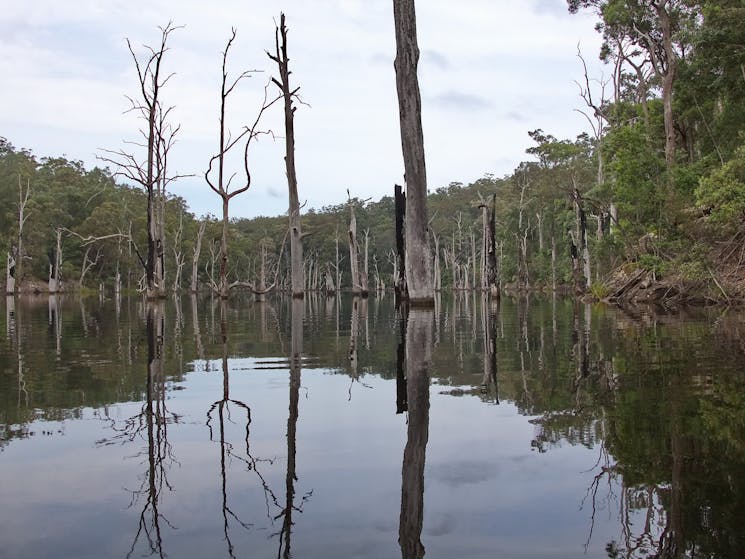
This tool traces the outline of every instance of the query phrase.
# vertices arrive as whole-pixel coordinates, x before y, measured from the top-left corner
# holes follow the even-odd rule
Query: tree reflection
[[[138,527],[127,557],[132,557],[141,542],[146,546],[147,554],[165,557],[163,546],[162,524],[174,528],[160,510],[163,490],[173,491],[167,476],[169,468],[177,462],[171,445],[168,440],[168,425],[180,422],[180,417],[166,408],[166,385],[163,348],[163,336],[165,325],[163,301],[148,301],[146,305],[147,371],[145,397],[140,413],[124,421],[121,426],[112,423],[112,427],[117,433],[113,438],[99,441],[98,445],[125,444],[142,438],[147,444],[147,448],[136,456],[146,457],[147,468],[138,489],[131,491],[130,508],[141,506]]]
[[[276,497],[258,467],[260,462],[274,463],[272,460],[258,459],[252,456],[249,441],[251,418],[251,409],[244,402],[230,397],[227,320],[227,300],[220,300],[220,329],[222,345],[222,356],[223,390],[222,398],[213,403],[207,413],[207,424],[210,434],[210,440],[214,441],[213,423],[215,410],[217,411],[220,452],[220,465],[223,529],[223,535],[228,547],[228,553],[231,558],[235,557],[234,546],[230,536],[230,518],[244,529],[248,529],[253,525],[242,520],[233,510],[228,503],[227,477],[226,470],[226,458],[235,459],[245,464],[248,470],[256,473],[262,485],[265,495],[268,516],[269,512],[270,501],[279,507]],[[241,415],[245,414],[245,456],[236,452],[232,443],[226,440],[226,420],[233,423],[229,404],[235,405],[239,410]]]
[[[481,314],[484,351],[483,352],[483,377],[481,383],[481,392],[485,395],[489,395],[491,386],[494,386],[494,402],[499,405],[499,392],[497,380],[497,329],[496,325],[499,308],[499,299],[492,299],[488,293],[482,294],[481,309]]]
[[[429,369],[432,357],[433,335],[433,311],[413,308],[409,311],[406,323],[406,396],[408,411],[407,442],[404,451],[402,471],[402,486],[399,531],[399,543],[403,559],[419,559],[424,556],[425,550],[421,540],[423,521],[424,487],[424,472],[429,423]]]
[[[296,472],[296,446],[297,424],[299,416],[299,392],[301,381],[303,342],[304,305],[302,299],[292,298],[291,336],[289,398],[289,411],[287,425],[287,467],[285,479],[286,494],[284,506],[274,520],[282,518],[282,525],[279,535],[279,541],[278,558],[291,559],[291,541],[293,521],[293,512],[302,513],[303,505],[312,495],[312,491],[305,494],[301,499],[300,505],[295,505],[295,483],[298,479]]]

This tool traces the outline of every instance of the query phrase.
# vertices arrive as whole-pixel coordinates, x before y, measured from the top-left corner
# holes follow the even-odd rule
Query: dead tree
[[[278,65],[279,79],[272,78],[272,82],[280,89],[284,104],[285,136],[285,159],[289,198],[289,210],[288,208],[290,238],[291,284],[292,296],[296,298],[303,298],[304,279],[302,240],[303,238],[300,215],[300,206],[297,188],[297,178],[295,164],[294,115],[296,109],[293,105],[293,99],[297,99],[297,94],[300,88],[291,89],[289,80],[290,72],[287,51],[287,29],[285,23],[285,15],[281,12],[279,27],[275,26],[275,50],[274,54],[267,52],[268,57]]]
[[[181,177],[177,175],[169,176],[167,170],[168,153],[173,145],[180,127],[170,125],[168,119],[173,107],[165,107],[161,100],[162,89],[174,74],[164,75],[162,71],[163,58],[168,50],[167,42],[171,33],[177,28],[170,22],[165,27],[161,27],[161,42],[156,48],[144,45],[144,57],[137,56],[128,38],[127,45],[134,62],[138,78],[139,98],[129,98],[131,106],[129,111],[138,115],[146,124],[140,131],[144,142],[128,142],[133,146],[146,150],[143,158],[139,158],[135,153],[122,150],[103,150],[106,155],[98,157],[105,162],[112,164],[118,168],[118,174],[142,186],[147,195],[147,252],[144,258],[137,252],[144,269],[145,279],[144,289],[148,299],[162,298],[166,296],[164,257],[164,219],[165,189],[168,184]]]
[[[175,270],[172,288],[174,292],[178,292],[181,288],[181,284],[182,274],[186,258],[184,254],[182,244],[181,244],[183,233],[183,212],[180,213],[179,220],[179,226],[176,232],[173,245],[173,249]]]
[[[404,229],[406,206],[406,196],[401,185],[395,184],[394,189],[395,215],[395,233],[396,245],[393,283],[397,301],[402,298],[408,298],[408,293],[406,287],[406,261],[404,233]]]
[[[55,238],[56,236],[55,248],[49,253],[49,269],[48,290],[50,294],[55,294],[61,290],[61,278],[60,269],[62,262],[62,243],[61,241],[63,229],[59,227],[55,229]]]
[[[19,190],[18,219],[18,233],[15,247],[12,247],[7,257],[6,276],[6,294],[13,295],[19,290],[22,279],[23,243],[23,229],[26,221],[29,215],[26,208],[30,194],[30,180],[27,179],[25,195],[20,174],[18,178]]]
[[[227,277],[228,254],[229,218],[229,203],[232,198],[247,191],[251,184],[251,177],[248,158],[249,150],[252,141],[264,132],[258,130],[258,126],[263,113],[280,98],[268,100],[268,86],[264,90],[264,97],[261,107],[255,120],[251,126],[247,126],[240,134],[233,138],[227,129],[226,116],[226,105],[228,98],[240,81],[251,75],[254,71],[244,71],[230,82],[228,81],[227,62],[229,51],[236,37],[236,30],[234,27],[222,55],[222,72],[219,126],[219,146],[218,153],[211,158],[207,169],[204,174],[205,179],[210,188],[222,199],[222,228],[219,258],[219,277],[216,290],[219,298],[228,298],[230,287]],[[243,161],[245,180],[241,186],[231,191],[231,183],[236,174],[226,176],[225,166],[227,154],[241,142],[245,142],[243,149]],[[217,176],[213,177],[215,171]]]
[[[488,292],[493,296],[498,297],[499,293],[495,238],[495,222],[496,194],[493,194],[490,205],[479,193],[479,207],[482,211],[482,253],[481,288],[483,292]]]
[[[198,285],[198,264],[201,251],[202,241],[204,236],[206,225],[206,221],[202,220],[199,225],[196,242],[194,248],[192,256],[192,269],[190,289],[191,293],[196,293]]]
[[[409,300],[413,305],[434,305],[434,292],[427,229],[428,222],[426,201],[427,197],[427,188],[423,134],[421,118],[421,100],[417,75],[419,49],[417,44],[416,19],[414,0],[393,0],[396,43],[396,57],[394,62],[399,108],[401,139],[407,191],[406,202],[406,233],[405,237],[407,261],[406,276]]]
[[[357,235],[357,222],[353,203],[350,199],[349,205],[350,209],[350,219],[348,231],[348,236],[350,259],[350,270],[352,286],[352,293],[357,296],[362,296],[364,297],[368,295],[368,289],[367,266],[365,261],[365,267],[361,269],[359,263],[359,249]]]

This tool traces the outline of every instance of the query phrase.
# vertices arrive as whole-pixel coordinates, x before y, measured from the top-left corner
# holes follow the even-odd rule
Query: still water
[[[302,303],[278,298],[262,305],[239,296],[227,303],[186,297],[148,306],[139,299],[7,298],[0,322],[0,558],[239,557],[322,558],[448,558],[743,557],[745,537],[745,319],[714,309],[660,316],[550,299],[503,299],[499,307],[471,294],[440,299],[434,311],[396,312],[391,296],[368,300],[308,298]]]

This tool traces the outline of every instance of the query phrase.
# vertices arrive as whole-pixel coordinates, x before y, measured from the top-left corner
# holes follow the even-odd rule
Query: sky
[[[130,149],[142,124],[128,111],[127,97],[138,93],[137,75],[125,40],[130,40],[136,53],[144,54],[143,45],[158,45],[161,27],[170,22],[181,27],[172,33],[163,69],[174,74],[162,92],[163,104],[173,106],[172,121],[182,126],[169,160],[171,172],[190,176],[171,184],[170,192],[186,199],[195,215],[221,215],[220,200],[203,179],[209,160],[217,151],[222,52],[233,28],[238,32],[227,62],[231,77],[245,70],[257,70],[238,85],[227,106],[228,128],[235,134],[255,120],[269,79],[277,70],[264,52],[274,47],[274,26],[281,12],[286,13],[291,79],[303,102],[295,112],[296,156],[299,195],[305,210],[343,203],[348,196],[376,200],[392,193],[394,183],[404,184],[394,70],[395,40],[391,0],[95,0],[3,2],[0,13],[0,134],[18,148],[29,148],[37,157],[60,156],[82,161],[88,168],[106,165],[99,158],[107,150]],[[524,151],[532,144],[527,132],[539,128],[561,139],[589,131],[577,82],[584,79],[577,53],[578,44],[588,64],[590,78],[599,79],[608,72],[597,59],[600,41],[592,14],[569,15],[565,0],[419,0],[416,4],[420,56],[419,69],[428,189],[433,190],[457,181],[467,184],[489,173],[502,178],[529,157]],[[249,191],[231,200],[230,217],[275,216],[287,212],[282,108],[278,104],[262,118],[260,129],[274,132],[260,137],[250,150],[251,185]],[[232,158],[228,163],[236,185],[244,181],[242,161]]]

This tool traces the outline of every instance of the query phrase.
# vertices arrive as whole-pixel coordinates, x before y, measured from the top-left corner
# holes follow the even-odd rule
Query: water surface
[[[434,311],[396,312],[391,297],[363,300],[310,297],[300,303],[278,298],[262,305],[239,296],[227,303],[186,297],[149,305],[136,298],[116,300],[44,297],[5,299],[0,348],[0,557],[294,557],[298,558],[463,557],[739,557],[745,543],[745,412],[742,316],[710,310],[659,316],[549,299],[504,298],[499,306],[471,294],[442,298]]]

